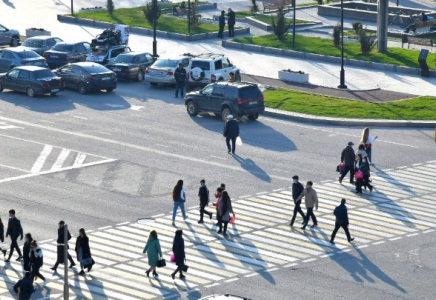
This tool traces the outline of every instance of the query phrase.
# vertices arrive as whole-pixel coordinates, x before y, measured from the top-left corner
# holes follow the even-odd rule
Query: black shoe
[[[6,261],[4,262],[9,263],[10,262],[10,258],[4,260]]]
[[[88,268],[88,272],[90,272],[92,270],[92,266],[91,264]]]
[[[179,277],[181,280],[185,279],[185,276],[184,275],[180,275]]]
[[[157,274],[159,273],[154,272],[153,271],[153,276],[156,277],[160,276]]]
[[[292,222],[289,224],[292,228],[293,227],[293,223]]]
[[[335,244],[334,241],[330,240],[330,243],[334,245]]]
[[[306,226],[301,227],[302,230],[305,230],[306,228]]]
[[[70,268],[72,268],[77,265],[75,263],[71,263],[69,267]]]
[[[19,261],[23,259],[23,256],[19,256],[16,260],[17,261]]]
[[[223,234],[223,236],[227,236],[228,235],[225,231]]]
[[[84,269],[83,271],[82,269],[79,273],[79,275],[85,275]]]
[[[350,181],[350,184],[355,184],[355,182],[354,181]]]
[[[314,224],[309,227],[314,228],[318,226],[317,224]]]
[[[215,226],[219,226],[219,223],[216,223]]]
[[[149,277],[150,270],[149,270],[144,273],[148,276],[146,277]]]
[[[232,154],[235,154],[234,150],[233,152],[232,150]]]
[[[199,224],[205,223],[204,222],[203,220],[199,220],[198,223]]]
[[[49,269],[54,270],[52,271],[56,272],[57,268],[53,267]]]
[[[7,250],[1,250],[1,251],[4,255],[5,256],[6,256]]]
[[[352,243],[350,242],[354,241],[355,238],[352,238],[347,242]]]
[[[371,185],[369,188],[370,192],[372,192],[373,191],[373,187]]]
[[[339,177],[339,183],[342,183],[342,178]]]
[[[230,152],[232,151],[228,150],[228,154],[232,153]]]
[[[215,233],[220,234],[223,232],[220,230]]]

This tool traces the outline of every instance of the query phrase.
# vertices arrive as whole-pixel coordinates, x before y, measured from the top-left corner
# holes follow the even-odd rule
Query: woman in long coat
[[[158,276],[156,269],[157,263],[160,257],[162,257],[162,253],[160,245],[157,234],[158,233],[154,230],[150,232],[149,237],[143,251],[143,253],[147,253],[148,257],[148,263],[150,267],[145,273],[146,273],[147,277],[149,277],[149,273],[153,270],[153,276],[156,277]]]
[[[30,273],[30,255],[31,245],[30,245],[33,240],[33,239],[30,233],[26,233],[25,236],[25,241],[23,247],[23,267],[25,271],[29,271]]]
[[[233,211],[230,198],[227,191],[223,191],[221,201],[220,199],[219,206],[219,213],[221,217],[221,221],[219,225],[219,229],[217,233],[221,233],[225,236],[227,235],[226,230],[227,232],[227,227],[230,220],[230,213],[232,213],[234,217],[235,215]],[[224,223],[224,229],[222,225],[222,224]]]
[[[172,279],[174,280],[177,272],[180,272],[180,279],[184,279],[185,277],[183,274],[183,267],[186,259],[185,256],[185,251],[184,240],[182,236],[184,232],[180,229],[176,231],[175,236],[173,243],[172,250],[175,256],[175,262],[177,266],[177,268],[171,275]]]
[[[36,240],[33,240],[30,244],[31,247],[30,252],[31,273],[31,280],[34,281],[36,276],[37,277],[38,277],[44,281],[45,281],[45,277],[39,272],[40,269],[43,265],[43,254],[42,250],[39,245],[38,245]]]
[[[77,255],[77,260],[80,262],[81,270],[78,275],[83,275],[85,274],[84,269],[84,265],[82,261],[88,258],[91,258],[91,253],[89,243],[89,239],[86,234],[84,228],[80,228],[79,231],[79,235],[76,240],[75,250]],[[87,268],[88,268],[88,273],[92,268],[92,264],[89,264]]]

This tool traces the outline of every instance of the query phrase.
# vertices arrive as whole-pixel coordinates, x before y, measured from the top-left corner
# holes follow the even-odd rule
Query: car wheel
[[[87,90],[86,91],[86,87],[84,83],[79,83],[78,89],[79,93],[84,94],[86,94]]]
[[[248,119],[252,121],[257,120],[259,116],[259,113],[251,113],[253,114],[248,114]]]
[[[227,118],[227,116],[232,114],[231,110],[229,109],[231,108],[227,108],[227,107],[223,109],[221,115],[223,121],[226,122]]]
[[[17,47],[19,43],[19,41],[18,37],[12,37],[10,44],[11,47]]]
[[[218,80],[219,81],[223,81],[225,79],[223,77],[219,77]]]
[[[33,88],[30,87],[26,89],[26,92],[29,97],[33,97],[35,96],[35,92]]]
[[[52,92],[51,91],[50,96],[52,96],[52,97],[57,95],[57,92]]]
[[[113,88],[110,88],[106,89],[107,94],[108,93],[111,93],[114,89]]]
[[[142,71],[140,70],[139,70],[137,75],[136,80],[137,81],[139,82],[144,80],[144,75]]]
[[[150,84],[151,86],[156,87],[158,84],[154,82],[150,82]]]
[[[190,116],[196,116],[198,113],[198,108],[197,104],[193,101],[192,100],[187,103],[187,111]]]

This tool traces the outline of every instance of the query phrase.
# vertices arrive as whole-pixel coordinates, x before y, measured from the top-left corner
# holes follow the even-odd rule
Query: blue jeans
[[[182,213],[182,215],[184,219],[186,218],[184,202],[174,202],[173,211],[172,221],[174,222],[175,220],[176,215],[179,205]]]
[[[183,83],[177,83],[176,81],[175,90],[175,97],[178,97],[179,91],[180,90],[181,97],[185,96],[184,95],[184,89],[185,85],[184,81]]]

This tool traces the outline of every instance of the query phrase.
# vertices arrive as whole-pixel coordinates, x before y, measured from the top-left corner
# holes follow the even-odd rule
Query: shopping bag
[[[235,222],[236,218],[234,215],[230,220],[230,223],[233,224]]]
[[[175,262],[175,256],[173,253],[170,258],[170,262]]]
[[[236,139],[236,145],[241,146],[243,143],[240,137],[238,136]]]
[[[362,171],[359,170],[355,172],[355,178],[358,179],[363,179],[364,177],[364,175]]]

